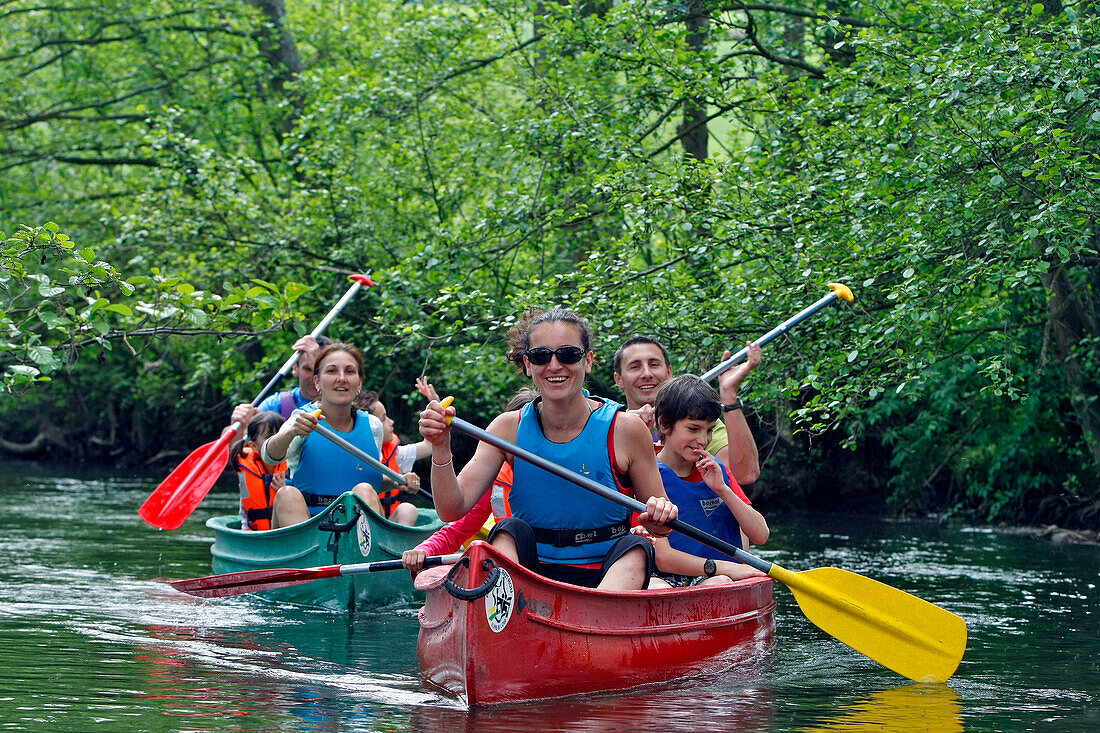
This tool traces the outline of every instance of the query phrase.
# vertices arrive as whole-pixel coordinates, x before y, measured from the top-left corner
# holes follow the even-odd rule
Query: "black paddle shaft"
[[[450,422],[451,426],[512,455],[580,486],[607,499],[639,513],[647,512],[646,505],[615,490],[531,452],[457,417],[453,417]],[[737,559],[765,573],[770,571],[772,564],[750,554],[730,543],[677,519],[663,525],[688,537]]]

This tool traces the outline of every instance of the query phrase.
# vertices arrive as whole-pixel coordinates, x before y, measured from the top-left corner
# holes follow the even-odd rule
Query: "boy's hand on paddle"
[[[747,356],[745,361],[721,374],[719,378],[719,386],[720,396],[723,402],[734,402],[737,398],[738,389],[743,381],[752,370],[759,366],[762,360],[762,354],[761,347],[755,343],[749,343]],[[732,354],[728,350],[723,353],[722,361],[729,359]]]
[[[448,417],[453,417],[457,411],[451,406],[444,408],[438,400],[431,400],[421,413],[418,424],[421,435],[435,447],[441,447],[449,444],[450,434],[450,428]]]
[[[663,526],[678,517],[678,507],[665,497],[656,497],[650,496],[646,504],[646,511],[638,515],[638,521],[652,534],[658,537],[667,536],[671,530]]]

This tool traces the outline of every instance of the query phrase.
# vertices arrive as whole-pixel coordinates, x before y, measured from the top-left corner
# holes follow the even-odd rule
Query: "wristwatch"
[[[742,399],[738,398],[735,402],[721,405],[723,412],[728,412],[741,409],[745,406],[744,405]]]
[[[709,578],[714,577],[717,571],[716,564],[713,559],[708,558],[705,562],[703,568],[705,576]]]

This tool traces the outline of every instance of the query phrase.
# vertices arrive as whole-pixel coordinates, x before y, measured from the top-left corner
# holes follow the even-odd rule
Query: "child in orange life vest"
[[[241,529],[262,530],[271,530],[272,503],[278,490],[284,486],[287,465],[285,461],[274,467],[262,461],[260,455],[260,447],[266,439],[276,434],[285,420],[278,412],[259,411],[248,421],[246,437],[233,446],[230,456],[230,466],[237,467],[241,498],[240,503]]]
[[[663,446],[657,456],[661,476],[667,496],[678,506],[683,521],[743,549],[743,539],[762,545],[770,536],[766,520],[751,504],[725,466],[706,450],[716,422],[723,413],[718,391],[695,375],[683,375],[666,381],[661,387],[654,402],[654,418],[663,438]],[[659,573],[650,581],[649,588],[704,584],[723,584],[761,573],[714,549],[674,532],[667,538],[650,538],[654,545]]]
[[[394,471],[404,476],[408,482],[405,487],[394,486],[378,491],[379,499],[388,519],[395,522],[408,525],[415,524],[418,514],[416,507],[412,503],[401,502],[399,497],[402,492],[415,493],[419,490],[420,480],[418,475],[412,471],[413,464],[417,459],[432,456],[432,445],[425,440],[412,445],[402,445],[399,438],[393,431],[394,421],[388,417],[385,406],[379,399],[378,392],[365,390],[357,401],[357,407],[370,413],[379,419],[383,427],[381,454],[381,461]]]

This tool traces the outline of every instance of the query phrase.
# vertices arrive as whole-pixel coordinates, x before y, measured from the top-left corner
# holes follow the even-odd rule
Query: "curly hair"
[[[560,322],[569,323],[577,327],[581,337],[581,346],[586,352],[593,351],[594,335],[592,329],[584,318],[572,311],[560,308],[547,309],[531,308],[526,311],[522,317],[508,332],[508,347],[507,357],[521,373],[525,373],[524,355],[530,347],[530,334],[535,327],[545,323]]]

